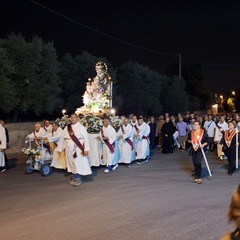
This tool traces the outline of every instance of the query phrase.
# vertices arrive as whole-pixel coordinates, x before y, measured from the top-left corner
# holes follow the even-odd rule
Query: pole
[[[238,169],[238,145],[239,141],[238,136],[238,130],[236,130],[236,169]]]
[[[209,173],[210,178],[212,175],[208,162],[203,148],[201,146],[201,142],[199,138],[199,144],[201,148],[202,154],[204,158],[206,166],[207,166],[207,169]]]
[[[110,102],[110,106],[108,107],[112,108],[112,104],[113,92],[113,83],[111,80],[110,87],[110,95],[111,97]]]
[[[182,78],[182,55],[180,54],[178,54],[179,60],[179,78]]]

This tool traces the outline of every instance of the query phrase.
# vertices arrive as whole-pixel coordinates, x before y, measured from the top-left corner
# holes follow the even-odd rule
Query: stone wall
[[[22,148],[29,146],[26,144],[25,143],[25,137],[33,131],[35,122],[28,122],[24,123],[11,123],[5,124],[5,127],[8,129],[9,133],[10,143],[10,147],[7,151],[7,152],[12,153],[19,152],[23,149]]]

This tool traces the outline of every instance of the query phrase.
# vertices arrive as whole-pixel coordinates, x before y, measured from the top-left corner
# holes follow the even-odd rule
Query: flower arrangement
[[[23,148],[22,151],[23,153],[29,156],[39,156],[40,154],[40,150],[35,149],[31,148]]]
[[[60,128],[61,127],[62,129],[66,128],[64,127],[67,126],[70,120],[69,121],[69,116],[67,115],[62,115],[64,116],[60,119],[61,118],[56,119],[56,122],[58,122]]]

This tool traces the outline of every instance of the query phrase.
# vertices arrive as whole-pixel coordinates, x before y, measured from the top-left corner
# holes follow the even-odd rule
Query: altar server
[[[114,162],[115,154],[115,142],[117,138],[117,135],[115,129],[110,125],[110,121],[109,117],[105,116],[103,120],[103,126],[101,130],[97,139],[102,142],[103,145],[102,150],[102,156],[104,165],[108,166],[107,167],[104,172],[107,173],[118,168],[118,163],[116,163]]]
[[[133,128],[131,124],[129,124],[129,122],[128,118],[124,118],[123,123],[120,128],[117,135],[118,135],[120,148],[120,154],[121,156],[120,163],[128,164],[127,165],[129,168],[131,165],[133,150],[134,150],[133,143]]]
[[[68,183],[74,186],[78,186],[82,184],[83,180],[82,181],[82,176],[88,175],[92,174],[89,161],[87,157],[89,153],[89,141],[88,134],[86,129],[83,125],[79,123],[77,114],[73,113],[70,118],[71,123],[66,126],[63,133],[63,137],[61,138],[57,147],[57,151],[61,152],[65,150],[66,155],[67,171],[72,173],[72,180]]]
[[[46,119],[42,122],[44,123],[43,127],[46,132],[51,134],[53,129],[52,130],[52,125],[49,120]]]
[[[150,132],[150,128],[148,124],[144,122],[142,115],[141,117],[138,117],[138,124],[134,126],[134,132],[135,132],[134,136],[136,140],[136,156],[137,164],[141,165],[139,164],[146,163],[148,160],[147,156],[148,157],[150,153],[149,144],[149,139],[148,139]]]

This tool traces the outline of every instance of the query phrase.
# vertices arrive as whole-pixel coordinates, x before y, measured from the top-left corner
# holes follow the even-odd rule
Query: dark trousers
[[[228,148],[225,152],[226,157],[227,155],[229,165],[228,166],[228,172],[229,174],[233,173],[236,169],[236,148],[234,147],[230,147],[232,148]]]
[[[201,177],[201,173],[202,171],[201,164],[203,156],[201,150],[195,151],[193,149],[192,156],[193,163],[194,169],[194,174],[196,179],[202,178]]]

